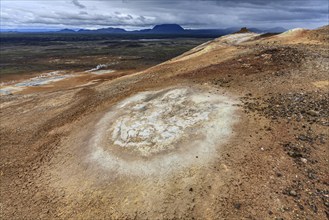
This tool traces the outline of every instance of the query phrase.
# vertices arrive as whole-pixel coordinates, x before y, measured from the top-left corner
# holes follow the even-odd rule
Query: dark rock
[[[298,204],[298,207],[301,209],[299,210],[304,210],[304,206],[300,204]]]
[[[297,93],[281,94],[273,95],[266,99],[261,99],[260,101],[256,101],[256,99],[248,96],[243,100],[245,108],[253,112],[257,112],[275,121],[278,117],[292,120],[301,121],[311,123],[316,123],[325,126],[329,126],[329,110],[329,93],[322,94],[321,96],[316,92],[305,92],[303,93]]]
[[[246,27],[243,27],[237,32],[234,33],[250,33],[250,32]]]
[[[309,172],[308,175],[309,178],[312,179],[316,179],[316,176],[311,172]]]
[[[318,209],[316,205],[314,204],[310,204],[310,206],[314,213],[317,213]]]
[[[241,203],[234,203],[234,207],[237,209],[240,209],[241,207]]]
[[[302,157],[302,154],[296,151],[289,151],[288,154],[289,156],[294,158],[301,157]]]
[[[282,177],[282,174],[279,172],[277,172],[276,175],[278,177]]]
[[[313,138],[308,135],[304,135],[302,134],[297,137],[298,140],[308,142],[312,142],[313,140]]]

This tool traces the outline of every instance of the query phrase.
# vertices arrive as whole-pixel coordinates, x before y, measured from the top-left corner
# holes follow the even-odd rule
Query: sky
[[[60,29],[67,28],[78,29],[82,28],[93,29],[112,27],[124,28],[128,30],[133,30],[153,27],[155,24],[175,23],[180,25],[185,28],[197,29],[198,28],[215,28],[240,27],[244,26],[260,28],[283,27],[288,29],[297,27],[312,28],[328,25],[328,0],[214,0],[212,1],[202,0],[107,0],[6,0],[0,0],[1,12],[1,29]]]

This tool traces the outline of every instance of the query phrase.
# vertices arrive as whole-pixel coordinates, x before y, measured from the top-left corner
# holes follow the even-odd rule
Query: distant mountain
[[[128,32],[124,29],[119,28],[115,28],[109,27],[110,28],[105,28],[93,30],[83,29],[78,30],[79,33],[124,33]]]
[[[155,26],[151,29],[146,29],[130,31],[126,31],[125,29],[119,28],[114,28],[110,27],[93,30],[85,29],[81,29],[77,31],[70,29],[63,29],[58,31],[50,30],[41,30],[43,29],[35,30],[32,29],[28,30],[1,30],[1,32],[30,32],[51,33],[74,34],[79,33],[88,34],[128,34],[139,35],[137,34],[144,35],[173,35],[191,37],[217,37],[238,32],[239,30],[241,31],[240,27],[232,27],[224,29],[185,29],[177,24],[160,24]],[[242,29],[242,33],[247,30],[251,32],[260,33],[280,33],[286,31],[283,27],[275,27],[273,28],[266,29],[250,28],[246,29]]]
[[[63,29],[58,31],[60,33],[75,33],[75,31],[71,29]]]
[[[156,25],[151,29],[145,29],[132,31],[129,33],[137,33],[154,34],[182,34],[186,33],[186,30],[179,25],[177,24],[159,24],[161,25]]]
[[[181,33],[185,31],[180,25],[176,24],[160,24],[162,25],[158,25],[154,26],[154,28],[149,32],[158,33]]]

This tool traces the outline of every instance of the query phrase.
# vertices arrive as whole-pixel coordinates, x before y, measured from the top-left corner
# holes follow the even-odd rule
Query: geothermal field
[[[77,53],[66,56],[38,57],[33,60],[41,71],[23,69],[28,74],[18,75],[8,74],[14,69],[20,67],[20,63],[11,59],[12,45],[4,46],[6,65],[1,79],[0,92],[1,111],[0,186],[1,194],[0,213],[1,219],[278,219],[329,219],[329,26],[314,30],[295,29],[279,34],[258,34],[246,31],[212,39],[177,39],[130,42],[122,42],[126,49],[113,49],[115,54],[101,53],[92,55]],[[107,41],[99,43],[101,50],[106,50]],[[39,53],[43,53],[44,47],[39,47]],[[47,70],[47,65],[53,65],[51,70]],[[95,45],[83,45],[89,49]]]

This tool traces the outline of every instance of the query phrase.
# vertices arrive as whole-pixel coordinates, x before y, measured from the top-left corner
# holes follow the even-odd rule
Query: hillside
[[[329,25],[315,30],[295,29],[277,35],[253,33],[249,31],[228,35],[206,42],[179,56],[143,71],[120,75],[107,79],[103,76],[95,76],[87,83],[80,83],[79,76],[68,78],[65,83],[58,82],[42,87],[30,87],[9,95],[0,96],[1,108],[1,163],[1,215],[2,219],[198,219],[327,219],[329,202],[329,148],[329,77]]]

